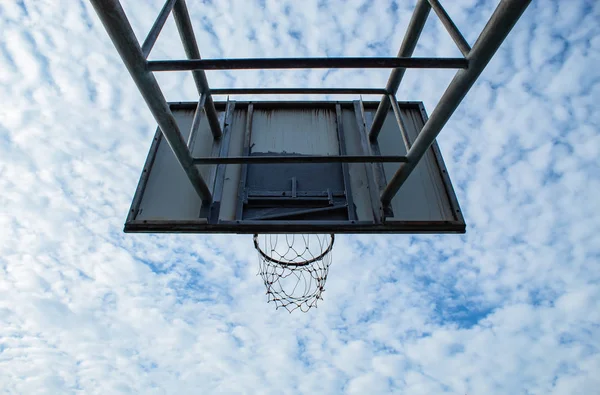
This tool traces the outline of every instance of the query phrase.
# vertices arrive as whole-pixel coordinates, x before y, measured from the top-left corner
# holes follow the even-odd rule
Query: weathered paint
[[[226,165],[225,177],[223,185],[223,199],[220,204],[219,219],[232,221],[235,219],[236,201],[237,194],[241,171],[241,165],[230,165]],[[236,103],[236,109],[233,114],[231,126],[231,137],[228,156],[241,156],[243,152],[243,141],[247,112],[243,105],[238,106]]]
[[[255,109],[253,118],[251,146],[251,152],[279,152],[288,153],[293,152],[306,155],[339,155],[339,150],[336,126],[335,108],[332,104],[331,110],[323,109],[293,109],[277,110]]]
[[[366,171],[367,167],[362,163],[348,163],[351,188],[353,194],[357,217],[362,220],[369,221],[373,221],[373,213],[371,207],[369,189],[369,184]],[[346,150],[348,155],[367,155],[368,153],[364,152],[361,146],[359,130],[354,110],[354,108],[342,109],[342,120],[344,128],[346,140]],[[371,164],[366,165],[371,167]]]

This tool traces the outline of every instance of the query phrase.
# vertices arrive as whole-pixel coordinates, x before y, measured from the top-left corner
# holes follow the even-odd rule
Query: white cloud
[[[465,236],[339,236],[323,302],[308,314],[288,314],[267,305],[250,238],[242,236],[124,235],[121,229],[156,125],[88,2],[7,1],[0,4],[0,174],[0,386],[9,393],[384,393],[591,393],[598,388],[600,317],[597,312],[600,254],[598,102],[600,94],[598,3],[584,0],[531,6],[438,139],[469,228]],[[204,57],[395,55],[415,2],[373,3],[265,2],[265,7],[245,2],[188,2]],[[211,86],[385,86],[388,72],[344,70],[296,71],[208,73]],[[400,99],[423,100],[430,112],[453,74],[446,72],[409,71],[399,93]],[[444,3],[471,45],[496,4],[462,0]],[[418,55],[456,56],[456,48],[432,13],[417,51]],[[158,2],[123,2],[138,38],[143,40],[162,4]],[[159,78],[168,100],[196,100],[189,76],[161,74]],[[183,57],[174,24],[168,22],[150,57]]]

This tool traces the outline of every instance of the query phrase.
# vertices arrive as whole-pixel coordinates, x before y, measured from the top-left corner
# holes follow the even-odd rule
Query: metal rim
[[[314,258],[300,263],[284,262],[273,258],[267,255],[260,247],[258,242],[258,238],[259,234],[254,234],[253,238],[254,246],[259,253],[265,260],[279,265],[286,266],[293,266],[300,267],[305,266],[314,262],[322,260],[329,252],[330,254],[334,244],[335,236],[332,232],[330,235],[330,241],[329,245],[325,251],[318,256]]]

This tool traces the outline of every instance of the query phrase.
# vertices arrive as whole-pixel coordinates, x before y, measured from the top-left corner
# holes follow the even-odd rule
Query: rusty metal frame
[[[346,163],[353,161],[379,163],[389,160],[397,160],[403,163],[381,193],[380,199],[383,206],[389,208],[391,201],[429,147],[435,142],[436,137],[484,69],[532,0],[501,0],[480,36],[471,48],[438,0],[418,0],[397,57],[327,58],[224,59],[201,59],[185,0],[167,0],[142,45],[138,41],[124,12],[119,0],[90,0],[105,28],[158,124],[161,131],[205,206],[212,204],[211,192],[198,170],[196,165],[210,163],[249,163],[248,155],[238,158],[192,158],[189,147],[184,140],[153,73],[160,71],[191,70],[199,95],[198,118],[201,110],[206,114],[214,140],[219,140],[223,135],[213,100],[212,94],[297,94],[301,93],[344,94],[383,94],[368,134],[371,143],[375,143],[391,105],[402,132],[402,120],[398,113],[395,96],[407,68],[454,68],[458,70],[418,137],[409,148],[406,157],[400,158],[339,157],[315,158]],[[204,70],[259,69],[291,69],[296,68],[393,68],[385,89],[355,88],[268,88],[210,89]],[[460,58],[416,58],[412,55],[431,9],[435,12],[464,57]],[[170,14],[174,17],[187,58],[183,60],[147,60],[150,52]],[[281,156],[279,163],[296,159]],[[194,134],[189,137],[193,143]],[[269,158],[269,163],[276,161]]]

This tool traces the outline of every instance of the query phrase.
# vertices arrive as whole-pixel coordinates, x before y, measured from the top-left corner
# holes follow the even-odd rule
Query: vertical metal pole
[[[200,54],[185,0],[177,0],[173,9],[173,15],[188,59],[202,59]],[[214,139],[220,139],[222,135],[219,119],[210,91],[205,72],[202,70],[194,70],[192,73],[199,95],[207,94],[205,105],[206,114]]]
[[[440,132],[443,127],[456,109],[482,72],[529,4],[532,0],[503,0],[496,9],[468,55],[469,68],[458,71],[446,90],[435,109],[415,140],[407,155],[408,162],[401,164],[381,196],[383,206],[389,205],[392,199]]]
[[[179,163],[182,167],[196,191],[204,203],[210,203],[212,198],[210,190],[195,165],[174,117],[167,103],[153,74],[146,69],[146,61],[134,33],[118,0],[90,0],[99,17],[149,108]]]
[[[373,218],[373,222],[376,224],[380,224],[383,216],[380,199],[380,188],[375,184],[376,177],[375,164],[364,163],[366,173],[368,182],[367,186],[369,191]],[[355,116],[359,133],[360,142],[363,155],[371,155],[370,144],[366,129],[366,121],[364,115],[364,110],[362,100],[353,102]]]
[[[349,163],[342,163],[342,171],[344,186],[344,191],[346,198],[348,217],[349,221],[356,221],[356,209],[352,192],[349,171]],[[343,116],[341,106],[340,104],[336,104],[336,116],[337,130],[339,149],[339,155],[346,156],[346,144],[343,126]]]
[[[247,202],[246,186],[248,169],[248,164],[241,164],[241,172],[238,189],[238,199],[236,211],[236,220],[243,220],[243,215],[244,206]],[[247,109],[247,114],[246,125],[244,135],[244,141],[243,156],[250,156],[252,136],[252,130],[254,106],[252,103],[249,103]]]
[[[413,53],[430,11],[431,7],[427,0],[418,0],[406,33],[397,56],[398,57],[411,57]],[[395,96],[405,72],[406,68],[396,68],[391,73],[386,88],[388,94],[383,96],[378,107],[369,132],[369,139],[374,142],[377,138],[385,120],[391,104],[388,96],[390,94]]]

